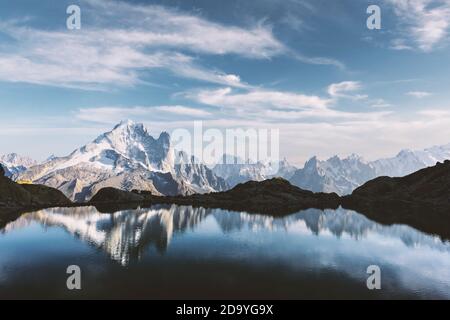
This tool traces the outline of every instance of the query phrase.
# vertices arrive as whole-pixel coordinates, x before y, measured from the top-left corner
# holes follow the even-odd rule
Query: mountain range
[[[251,161],[228,155],[224,155],[222,163],[216,164],[213,168],[213,172],[218,176],[223,178],[231,188],[241,183],[244,183],[250,181],[262,181],[276,177],[280,177],[288,180],[293,176],[297,168],[289,163],[286,158],[278,162],[278,163],[258,161],[258,162]]]
[[[299,188],[316,192],[334,192],[340,195],[347,195],[368,181],[380,176],[400,177],[436,164],[450,158],[450,144],[416,151],[403,150],[393,157],[371,161],[367,161],[355,154],[342,158],[335,156],[326,160],[320,160],[314,156],[301,168],[297,168],[284,159],[278,163],[258,161],[252,162],[225,155],[223,163],[210,167],[200,163],[184,152],[173,148],[169,134],[164,132],[156,139],[151,136],[143,125],[124,120],[110,131],[100,135],[92,142],[75,150],[67,156],[63,157],[52,156],[42,163],[38,163],[32,159],[15,154],[11,154],[0,157],[0,163],[5,171],[5,175],[13,179],[42,184],[59,189],[70,199],[77,202],[87,201],[102,188],[111,187],[129,191],[134,189],[148,191],[155,195],[187,195],[229,190],[239,184],[249,181],[262,181],[280,176]]]
[[[15,174],[18,174],[25,171],[29,168],[33,166],[38,164],[38,162],[28,157],[21,156],[15,153],[11,153],[6,155],[0,156],[0,166],[2,166],[5,172],[5,176],[10,177]]]
[[[305,165],[302,169],[298,169],[289,180],[292,184],[304,189],[316,192],[335,192],[340,195],[346,195],[351,194],[354,190],[368,181],[381,176],[400,177],[407,175],[424,168],[432,166],[440,162],[450,159],[450,144],[441,146],[437,146],[427,149],[414,151],[410,150],[402,150],[395,157],[381,159],[369,162],[359,156],[354,154],[342,159],[337,156],[322,161],[314,157],[307,161]]]
[[[227,186],[224,180],[216,176],[207,166],[197,163],[182,151],[175,151],[171,143],[169,134],[164,132],[156,139],[151,136],[143,125],[134,123],[130,121],[124,121],[115,126],[112,130],[99,136],[92,142],[73,151],[70,155],[63,157],[52,157],[43,163],[31,167],[26,170],[13,175],[13,179],[32,182],[36,184],[43,184],[60,190],[73,201],[80,202],[87,201],[102,188],[113,187],[129,191],[135,189],[148,191],[156,195],[184,195],[226,190]]]

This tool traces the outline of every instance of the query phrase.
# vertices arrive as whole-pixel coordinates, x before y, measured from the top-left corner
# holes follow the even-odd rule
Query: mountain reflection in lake
[[[172,205],[108,213],[100,213],[93,207],[51,209],[25,214],[15,221],[8,224],[0,233],[0,297],[123,298],[439,298],[450,298],[450,243],[403,225],[385,226],[378,224],[355,212],[341,209],[324,211],[312,209],[281,218],[215,209],[196,208]],[[68,291],[65,286],[67,265],[78,264],[82,270],[82,291]],[[366,288],[367,267],[374,264],[380,266],[382,271],[382,290],[371,291]]]

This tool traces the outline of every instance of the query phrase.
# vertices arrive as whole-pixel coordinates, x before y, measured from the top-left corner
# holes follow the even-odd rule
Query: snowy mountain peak
[[[227,188],[225,182],[214,175],[211,170],[202,164],[194,163],[193,159],[186,158],[183,164],[175,164],[175,152],[171,142],[170,135],[166,132],[162,132],[157,139],[151,136],[143,124],[133,122],[128,120],[117,124],[111,131],[101,134],[93,141],[77,149],[67,156],[54,158],[20,174],[17,179],[27,180],[57,188],[63,192],[71,199],[77,201],[84,201],[89,199],[103,187],[114,187],[126,190],[146,190],[158,195],[190,194],[196,192],[204,192],[221,191]],[[177,156],[184,158],[182,153]]]
[[[95,141],[100,141],[106,137],[108,137],[112,142],[117,141],[121,139],[125,139],[134,137],[139,136],[143,136],[147,134],[146,128],[141,124],[137,124],[130,120],[122,121],[118,124],[110,131],[100,135]]]
[[[38,165],[36,161],[30,158],[25,156],[21,156],[15,153],[10,153],[0,157],[0,163],[4,169],[6,176],[10,177],[15,174],[23,172],[29,168]]]
[[[120,128],[130,128],[136,126],[136,123],[133,121],[129,119],[125,120],[123,120],[118,123],[113,129],[113,131]],[[142,127],[142,124],[141,125]]]
[[[286,159],[278,162],[268,160],[255,162],[249,159],[245,160],[237,156],[226,154],[224,154],[222,158],[222,163],[219,163],[214,166],[213,171],[217,176],[224,178],[230,187],[234,187],[235,185],[249,181],[260,181],[276,177],[280,177],[288,179],[292,176],[296,169],[294,166],[290,165]]]
[[[311,158],[305,163],[304,168],[305,169],[317,169],[319,161],[317,157],[315,156],[314,156]]]
[[[342,159],[336,156],[324,161],[319,161],[315,156],[307,161],[303,169],[297,170],[290,180],[293,184],[302,188],[314,191],[335,192],[341,195],[349,194],[357,187],[372,179],[381,176],[388,176],[395,177],[404,176],[429,166],[433,166],[438,162],[442,162],[447,159],[450,159],[450,144],[437,146],[422,150],[413,151],[409,149],[403,149],[394,157],[368,162],[358,155],[353,154],[346,158]]]
[[[296,171],[290,180],[291,183],[301,188],[317,192],[335,192],[341,195],[351,193],[354,189],[374,176],[374,170],[369,164],[365,163],[359,155],[354,154],[342,159],[338,156],[333,156],[327,160],[321,161],[314,157],[306,162],[304,168]]]
[[[158,139],[153,138],[148,132],[144,125],[140,123],[134,123],[132,120],[122,121],[110,131],[101,135],[91,143],[75,151],[73,156],[82,156],[85,160],[89,156],[88,161],[98,165],[111,164],[113,163],[117,172],[123,170],[123,166],[117,166],[119,159],[121,164],[126,164],[130,162],[134,165],[138,165],[145,169],[153,171],[169,172],[173,172],[174,156],[174,152],[170,140],[170,135],[165,132],[161,133]]]
[[[407,157],[415,153],[412,150],[408,149],[402,149],[397,155],[397,157]]]
[[[57,156],[53,154],[52,154],[48,157],[47,158],[44,162],[44,163],[49,162],[57,158]]]
[[[363,157],[355,153],[350,154],[347,158],[347,160],[354,161],[356,161],[365,162]]]
[[[37,164],[38,163],[34,160],[28,157],[19,155],[16,153],[9,153],[11,154],[7,154],[0,157],[0,162],[1,162],[9,166],[13,166],[16,167],[21,166],[26,167],[30,167]]]

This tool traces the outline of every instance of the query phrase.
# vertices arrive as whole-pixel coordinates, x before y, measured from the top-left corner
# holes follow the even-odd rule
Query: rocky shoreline
[[[89,203],[93,205],[98,205],[112,203],[111,199],[116,199],[116,202],[139,202],[157,204],[168,204],[189,205],[210,208],[219,208],[232,210],[275,215],[285,215],[309,208],[326,209],[335,209],[339,207],[340,203],[340,199],[337,194],[315,193],[310,191],[306,191],[292,185],[286,180],[279,178],[276,178],[259,182],[247,182],[239,185],[229,191],[205,194],[196,194],[188,196],[154,196],[149,193],[137,191],[127,192],[111,188],[107,188],[103,189],[93,197]]]
[[[168,204],[187,205],[195,207],[216,208],[277,216],[287,215],[310,208],[322,209],[336,209],[341,206],[346,209],[353,210],[365,215],[369,218],[383,224],[406,224],[425,232],[438,235],[446,239],[450,239],[450,160],[419,171],[411,175],[401,178],[380,177],[369,182],[357,189],[350,196],[340,197],[334,193],[316,193],[298,188],[281,178],[275,178],[259,182],[250,181],[239,185],[229,191],[204,194],[195,194],[187,196],[157,196],[145,191],[125,191],[113,188],[103,188],[87,203],[74,203],[69,200],[58,190],[38,185],[19,185],[5,177],[0,176],[0,187],[3,192],[0,197],[0,226],[28,211],[40,210],[51,207],[70,207],[95,206],[100,212],[112,212],[140,207],[149,207],[156,204]]]

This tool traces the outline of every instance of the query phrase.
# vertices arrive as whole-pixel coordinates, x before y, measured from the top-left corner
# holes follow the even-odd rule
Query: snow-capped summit
[[[302,169],[297,170],[290,180],[291,183],[304,189],[319,192],[335,192],[341,195],[349,194],[356,188],[370,180],[380,176],[385,176],[398,177],[407,175],[426,167],[433,166],[438,162],[442,162],[447,159],[450,159],[450,144],[440,146],[435,146],[427,149],[414,151],[407,149],[402,150],[394,157],[368,162],[358,155],[353,154],[346,158],[342,159],[336,156],[324,161],[321,161],[314,157],[307,161]]]
[[[50,154],[52,155],[48,156],[44,162],[44,163],[47,162],[51,161],[56,158],[58,157],[54,154]]]
[[[450,159],[450,144],[446,144],[448,145],[436,146],[422,150],[418,150],[414,151],[407,149],[402,150],[393,158],[382,159],[371,162],[371,164],[375,169],[377,173],[377,176],[384,175],[393,177],[404,176],[429,166],[433,166],[438,162],[442,162],[445,160]]]
[[[169,134],[164,132],[160,134],[159,139],[154,139],[148,132],[143,124],[137,124],[129,120],[123,121],[117,125],[110,131],[99,136],[92,142],[76,150],[68,157],[72,158],[57,169],[61,169],[68,167],[76,163],[87,163],[102,169],[111,169],[118,173],[131,168],[138,166],[151,171],[168,172],[172,172],[174,163],[174,156]]]
[[[200,163],[194,156],[189,156],[185,151],[176,151],[176,163],[174,167],[176,176],[186,182],[188,188],[192,191],[196,193],[214,192],[220,190],[227,190],[229,186],[227,184],[224,179],[221,178],[214,174],[212,170],[205,165]]]
[[[28,157],[19,155],[15,153],[10,153],[0,157],[0,163],[5,169],[5,174],[9,177],[15,174],[21,173],[22,172],[35,165],[37,165],[36,161]]]
[[[180,171],[180,167],[175,165],[174,158],[175,152],[171,144],[170,134],[162,132],[157,139],[153,138],[143,124],[139,124],[128,120],[118,124],[110,131],[102,134],[90,143],[77,149],[65,157],[56,157],[20,174],[15,178],[30,180],[34,182],[51,186],[59,189],[72,199],[78,201],[84,201],[89,199],[102,187],[115,187],[127,190],[137,189],[150,191],[155,194],[165,194],[170,195],[200,192],[221,191],[225,184],[222,179],[220,182],[208,168],[190,163],[183,166],[184,170]]]
[[[294,166],[290,165],[288,161],[284,159],[278,162],[268,161],[263,162],[263,161],[254,162],[250,160],[244,160],[235,156],[224,154],[222,162],[214,166],[213,171],[216,175],[226,180],[230,187],[233,187],[240,183],[243,183],[249,181],[261,181],[275,177],[280,177],[288,179],[292,176],[296,169]]]
[[[26,167],[30,167],[37,164],[37,162],[29,157],[25,156],[18,155],[17,153],[9,153],[11,154],[7,154],[0,157],[0,162],[13,166],[17,167],[20,166]]]
[[[450,158],[450,144],[414,151],[406,149],[399,152],[395,157],[368,162],[355,153],[345,158],[335,156],[323,161],[314,156],[306,162],[303,168],[298,170],[285,159],[278,161],[250,161],[227,155],[223,155],[223,162],[216,165],[211,169],[182,151],[176,152],[172,146],[170,136],[167,132],[163,132],[156,138],[152,137],[144,125],[127,120],[119,123],[112,130],[100,135],[90,143],[77,149],[65,157],[51,157],[39,165],[31,159],[12,154],[1,157],[0,162],[3,166],[7,175],[17,180],[27,180],[57,188],[73,200],[80,201],[87,200],[103,187],[113,187],[129,190],[136,189],[150,191],[155,194],[175,195],[221,191],[250,180],[259,181],[276,177],[281,177],[304,189],[319,192],[335,192],[341,195],[348,194],[364,183],[379,176],[404,176]]]
[[[304,168],[297,170],[290,180],[291,183],[304,189],[316,192],[335,192],[339,194],[346,194],[350,193],[357,187],[371,178],[374,174],[374,170],[357,155],[353,154],[348,157],[342,159],[336,156],[324,161],[319,160],[316,156],[306,162]]]

